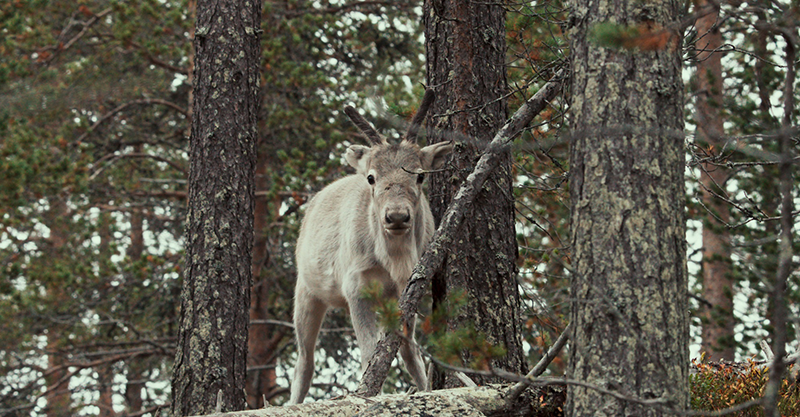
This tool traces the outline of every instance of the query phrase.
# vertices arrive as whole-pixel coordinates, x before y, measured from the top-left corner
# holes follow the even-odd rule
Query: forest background
[[[179,314],[192,76],[193,2],[153,1],[13,1],[0,5],[0,365],[0,412],[44,415],[149,415],[167,404]],[[294,279],[293,250],[302,206],[315,191],[346,172],[340,157],[347,144],[362,142],[340,110],[350,102],[371,113],[379,131],[402,133],[422,94],[425,66],[420,3],[403,1],[265,1],[262,22],[261,112],[259,126],[248,389],[249,407],[285,402],[294,355],[290,320]],[[734,360],[760,359],[759,341],[771,342],[771,300],[779,242],[778,137],[788,95],[795,95],[793,68],[786,64],[786,50],[797,45],[797,5],[790,2],[722,3],[710,26],[701,25],[697,5],[686,4],[683,51],[686,88],[688,229],[693,357]],[[525,313],[524,335],[529,363],[534,363],[566,326],[569,301],[568,92],[564,92],[514,143],[519,282]],[[508,105],[512,112],[568,61],[567,41],[562,31],[570,12],[561,1],[508,2],[506,6]],[[345,313],[328,315],[321,340],[320,369],[310,396],[329,399],[354,387],[359,367]],[[789,353],[797,351],[799,283],[795,259],[787,289]],[[395,368],[385,389],[406,389],[409,381]],[[560,376],[565,365],[562,357],[551,364],[551,372]],[[611,28],[598,39],[619,39]],[[793,188],[794,207],[800,206],[797,186]],[[797,125],[797,111],[792,111],[789,125]],[[719,58],[719,69],[703,67]],[[719,31],[718,45],[709,34]]]

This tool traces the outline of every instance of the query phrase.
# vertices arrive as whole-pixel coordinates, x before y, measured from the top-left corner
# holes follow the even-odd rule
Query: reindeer
[[[391,144],[381,135],[354,108],[347,106],[344,111],[370,142],[372,146],[352,145],[346,150],[345,159],[358,172],[329,184],[309,202],[297,241],[296,260],[298,274],[295,292],[294,321],[298,354],[289,404],[301,404],[309,389],[313,374],[314,350],[320,327],[327,310],[333,307],[348,308],[361,354],[362,373],[376,348],[380,333],[372,302],[363,298],[362,289],[373,281],[383,285],[384,294],[396,299],[405,288],[414,266],[431,239],[434,231],[434,224],[428,201],[422,189],[425,171],[439,168],[454,146],[447,141],[420,148],[415,142],[417,132],[434,98],[433,92],[428,89],[404,139],[396,144]],[[406,367],[420,392],[429,389],[422,358],[413,341],[414,326],[399,350]]]

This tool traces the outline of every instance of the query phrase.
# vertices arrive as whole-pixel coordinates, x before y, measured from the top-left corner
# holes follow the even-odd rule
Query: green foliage
[[[515,181],[513,191],[516,204],[519,277],[521,285],[521,295],[525,312],[522,335],[531,348],[527,350],[529,361],[534,364],[548,348],[551,341],[558,337],[568,320],[568,276],[564,266],[569,263],[569,193],[567,180],[569,160],[568,142],[563,135],[566,131],[564,115],[568,101],[568,89],[564,89],[564,95],[551,103],[515,141],[513,173]],[[567,40],[562,30],[568,20],[568,10],[560,0],[519,4],[517,12],[507,14],[506,26],[508,51],[508,83],[514,93],[509,98],[509,112],[513,112],[528,98],[537,92],[567,59]],[[561,374],[564,369],[565,359],[557,358],[550,367],[555,374]]]
[[[743,370],[740,365],[712,364],[692,361],[697,370],[695,374],[690,375],[691,403],[692,410],[707,411],[718,411],[762,397],[768,378],[768,368],[763,367],[749,359]],[[779,408],[783,416],[800,415],[800,389],[797,382],[785,378],[779,392]],[[745,417],[751,416],[756,417],[764,416],[763,407],[756,405],[731,415]]]
[[[652,22],[643,22],[635,26],[608,22],[597,24],[590,29],[589,39],[597,45],[609,48],[630,50],[633,51],[649,51],[660,50],[670,47],[676,47],[680,43],[675,33],[671,30],[660,26]]]
[[[639,28],[634,26],[629,26],[608,22],[594,25],[591,29],[590,35],[590,39],[600,46],[609,47],[614,47],[619,48],[630,40],[639,37],[641,34]]]
[[[90,374],[110,366],[119,378],[109,386],[80,385],[72,396],[75,407],[90,415],[92,400],[102,388],[114,393],[116,405],[130,406],[123,397],[129,380],[147,380],[140,410],[165,404],[177,324],[185,208],[193,17],[189,1],[17,0],[0,3],[0,257],[0,408],[16,407],[36,415],[47,411],[41,404],[48,384],[40,370],[66,361]],[[293,252],[302,205],[320,188],[348,171],[339,161],[345,145],[362,141],[340,110],[348,102],[362,107],[369,100],[393,113],[375,123],[388,137],[402,131],[421,98],[424,69],[417,2],[343,4],[329,1],[281,0],[264,4],[258,186],[261,227],[255,234],[263,245],[254,288],[267,288],[259,302],[266,319],[290,321],[294,275]],[[569,167],[565,96],[554,101],[515,142],[514,197],[517,203],[520,281],[529,316],[523,325],[532,363],[562,330],[568,314],[569,212],[567,179]],[[770,5],[763,16],[743,15],[724,20],[726,40],[744,52],[727,55],[723,112],[740,144],[727,150],[739,163],[764,161],[753,149],[775,155],[778,106],[761,104],[759,91],[772,95],[782,88],[786,68],[765,63],[782,62],[780,47],[772,35],[763,51],[750,23],[780,21],[781,10]],[[751,214],[777,215],[777,166],[765,165],[737,171],[733,196],[741,209],[732,210],[734,242],[765,242],[738,246],[734,263],[738,294],[746,301],[746,312],[739,312],[739,350],[742,354],[770,328],[760,320],[771,308],[768,294],[775,271],[777,221],[752,221]],[[507,15],[509,115],[542,86],[567,56],[564,32],[569,10],[559,1],[515,3]],[[455,297],[448,308],[427,318],[422,327],[432,354],[446,362],[467,349],[477,369],[502,352],[470,328],[450,329],[436,327],[446,316],[457,314],[461,300]],[[331,386],[352,384],[359,377],[351,332],[324,332],[319,341],[329,358],[342,365]],[[277,327],[268,334],[275,342],[271,363],[282,375],[292,364],[291,331]],[[397,328],[397,303],[384,300],[377,288],[369,287],[385,326]],[[601,43],[637,39],[630,27],[610,26],[596,28]],[[800,305],[800,283],[794,273],[787,291],[790,307]],[[348,327],[346,313],[329,313],[324,327]],[[315,399],[338,394],[342,391],[318,389],[310,392]],[[688,214],[699,221],[707,214],[695,205]],[[396,373],[387,388],[404,386]],[[560,374],[564,363],[556,360],[550,370]],[[658,29],[647,32],[656,45]],[[796,340],[796,330],[790,325],[789,340]],[[800,239],[794,239],[796,253],[800,253]]]
[[[362,290],[362,297],[366,300],[372,302],[380,325],[388,331],[399,331],[402,318],[398,303],[398,300],[385,296],[385,286],[379,281],[373,280],[366,285]]]
[[[504,346],[490,343],[484,334],[476,330],[472,324],[452,328],[446,324],[451,322],[456,318],[467,304],[466,291],[458,291],[448,295],[444,303],[425,319],[422,325],[422,330],[426,334],[430,352],[433,357],[442,362],[459,367],[465,365],[473,369],[484,370],[489,369],[491,359],[504,356],[506,352]],[[467,352],[471,362],[465,364],[461,362],[462,352]]]
[[[785,23],[796,28],[796,23],[783,21],[787,6],[765,7],[764,11],[729,20],[728,16],[740,16],[738,8],[727,4],[721,11],[721,20],[727,23],[722,32],[723,42],[737,50],[722,55],[723,101],[719,106],[719,116],[725,120],[725,146],[712,148],[698,144],[692,147],[688,162],[688,213],[691,225],[707,227],[712,214],[699,201],[704,191],[698,184],[700,161],[711,161],[725,167],[730,164],[730,176],[725,185],[727,191],[724,207],[730,215],[730,223],[717,230],[727,234],[732,245],[729,260],[733,282],[735,334],[730,336],[735,344],[738,358],[756,354],[760,340],[770,341],[772,330],[770,321],[762,319],[771,316],[773,305],[771,299],[774,280],[777,274],[779,222],[772,219],[780,216],[778,182],[780,167],[772,162],[779,159],[779,148],[776,134],[781,128],[780,119],[783,114],[783,87],[787,75],[785,67],[773,64],[786,59],[781,37],[773,33],[756,29],[758,26]],[[791,273],[785,295],[791,316],[797,316],[800,303],[800,277]],[[687,66],[694,65],[702,48],[702,34],[690,29],[686,37]],[[688,261],[696,284],[692,290],[699,295],[702,272],[697,263],[703,254],[697,253]],[[694,119],[694,102],[687,109],[687,127],[691,132],[700,121]],[[798,340],[795,320],[787,320],[787,340]],[[800,251],[800,238],[795,227],[794,252]],[[796,175],[794,193],[795,201],[800,197],[800,184]],[[800,121],[796,109],[790,124],[795,125]],[[689,90],[695,95],[701,92]]]
[[[148,381],[146,401],[136,407],[148,408],[168,400],[158,382],[167,378],[172,359],[180,281],[186,187],[188,119],[193,25],[192,2],[147,0],[128,1],[84,0],[77,2],[12,1],[0,4],[0,137],[0,169],[0,259],[4,260],[0,285],[3,324],[0,341],[0,403],[43,413],[40,400],[46,383],[37,370],[43,357],[83,366],[112,360],[121,376]],[[341,7],[337,2],[290,0],[267,3],[262,24],[263,55],[258,180],[261,254],[255,288],[270,288],[258,302],[269,319],[290,320],[294,269],[292,252],[298,225],[297,211],[312,193],[344,172],[338,156],[345,150],[338,144],[360,140],[340,111],[345,101],[358,103],[371,96],[387,96],[392,102],[417,103],[417,93],[406,90],[404,76],[418,82],[422,73],[415,2],[397,2],[390,7],[369,4]],[[352,338],[333,332],[322,339],[344,359],[352,348]],[[284,363],[292,352],[290,333],[278,328],[273,334]],[[92,396],[96,389],[89,384],[76,390],[76,404]],[[328,323],[344,328],[346,319],[342,314],[331,314]],[[122,395],[127,389],[125,381],[103,388]],[[57,354],[46,350],[47,343],[61,347]],[[128,353],[114,357],[116,346]],[[8,352],[24,352],[11,360]]]

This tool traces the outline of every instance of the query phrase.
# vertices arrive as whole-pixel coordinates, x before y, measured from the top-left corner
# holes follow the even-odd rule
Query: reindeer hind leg
[[[321,301],[310,294],[302,288],[297,288],[295,297],[294,314],[294,322],[297,345],[298,356],[291,388],[291,394],[289,404],[300,404],[307,394],[310,387],[314,371],[314,354],[316,343],[321,325],[328,307]]]
[[[417,391],[429,391],[428,380],[425,369],[424,362],[418,347],[415,345],[414,336],[414,331],[415,325],[412,323],[408,336],[407,334],[408,339],[402,340],[400,348],[400,353],[406,368],[406,369],[412,377],[417,387]]]

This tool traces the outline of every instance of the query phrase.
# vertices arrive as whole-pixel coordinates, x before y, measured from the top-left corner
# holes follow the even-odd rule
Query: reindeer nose
[[[410,221],[410,214],[406,211],[407,212],[397,211],[386,213],[385,218],[385,222],[387,223],[387,227],[392,228],[406,228],[405,224]]]

